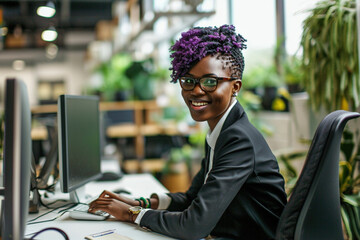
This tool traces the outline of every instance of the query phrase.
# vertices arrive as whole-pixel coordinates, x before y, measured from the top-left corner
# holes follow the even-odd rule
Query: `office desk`
[[[71,219],[66,212],[62,217],[54,221],[50,222],[27,225],[26,230],[26,237],[31,237],[33,233],[37,232],[42,229],[49,227],[54,227],[62,229],[68,235],[71,240],[82,240],[87,235],[112,229],[116,229],[117,233],[135,240],[149,240],[174,239],[157,233],[146,231],[135,224],[120,222],[113,219],[108,219],[104,221],[81,221]],[[128,190],[134,196],[150,196],[151,193],[156,192],[167,192],[167,189],[162,186],[151,174],[130,174],[117,181],[109,182],[92,182],[86,185],[85,191],[89,194],[95,196],[101,193],[104,189],[111,190],[122,188]],[[64,240],[63,236],[59,233],[54,231],[46,231],[38,236],[36,239],[53,240]],[[43,206],[38,214],[29,214],[28,221],[48,211]],[[57,212],[51,213],[35,221],[40,221],[50,219],[58,215]],[[56,198],[63,198],[69,194],[58,194]]]

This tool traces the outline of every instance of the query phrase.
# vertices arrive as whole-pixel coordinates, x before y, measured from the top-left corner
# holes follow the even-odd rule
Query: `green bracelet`
[[[140,198],[140,202],[143,204],[140,204],[140,206],[145,208],[146,206],[146,200],[145,202],[143,198]]]
[[[139,202],[139,206],[141,207],[141,203],[140,199],[134,199]]]
[[[148,208],[149,204],[145,198],[144,197],[140,197],[140,200],[144,201],[144,207],[147,208]]]
[[[151,208],[151,203],[150,198],[147,198],[149,204],[149,208]]]

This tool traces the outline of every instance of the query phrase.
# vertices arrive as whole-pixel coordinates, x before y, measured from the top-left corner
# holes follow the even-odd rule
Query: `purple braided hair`
[[[172,71],[171,78],[172,78],[171,82],[176,83],[179,78],[184,75],[198,62],[207,55],[212,55],[219,54],[218,58],[224,61],[226,66],[230,68],[231,74],[241,78],[244,68],[244,58],[241,51],[247,47],[245,43],[247,41],[240,34],[236,34],[234,25],[223,25],[220,27],[196,27],[182,33],[180,39],[176,41],[174,45],[170,49],[171,53],[170,58],[172,59],[171,63],[172,67],[169,69]]]

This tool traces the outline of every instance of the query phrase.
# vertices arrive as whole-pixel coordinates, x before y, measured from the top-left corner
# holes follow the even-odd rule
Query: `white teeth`
[[[195,106],[204,106],[208,104],[209,103],[203,102],[194,102],[193,100],[192,104]]]

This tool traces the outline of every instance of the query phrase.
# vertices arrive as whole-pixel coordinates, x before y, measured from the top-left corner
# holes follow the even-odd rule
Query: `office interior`
[[[33,151],[39,172],[50,150],[57,124],[57,101],[60,95],[96,95],[100,98],[101,149],[104,171],[113,171],[125,174],[150,173],[170,192],[185,191],[189,186],[192,178],[200,167],[203,151],[204,141],[208,128],[206,123],[193,122],[181,97],[180,85],[170,83],[170,68],[169,48],[184,31],[193,26],[219,26],[225,24],[233,24],[238,32],[246,38],[248,47],[244,52],[245,68],[242,89],[237,99],[245,108],[254,125],[262,132],[279,162],[280,168],[286,180],[286,190],[290,193],[300,173],[314,133],[319,123],[329,112],[339,109],[359,112],[359,92],[343,93],[340,105],[324,103],[322,98],[313,106],[310,102],[312,94],[304,81],[305,70],[300,67],[304,60],[302,41],[304,30],[304,22],[321,1],[305,0],[255,0],[251,1],[225,0],[69,0],[37,1],[24,0],[0,2],[0,113],[3,120],[5,78],[20,78],[27,86],[32,114],[32,129]],[[352,147],[351,153],[341,152],[341,177],[345,178],[348,157],[355,161],[351,168],[349,191],[344,193],[360,197],[359,167],[360,153],[359,119],[349,122],[347,140]],[[40,17],[37,11],[40,6],[49,6],[56,11],[52,16]],[[359,89],[359,62],[356,58],[354,78],[352,89]],[[352,0],[350,5],[354,7],[355,15],[360,16],[359,1]],[[321,85],[317,88],[346,88],[344,84]],[[355,41],[352,47],[358,59],[360,39]],[[45,30],[50,31],[54,38],[46,39]],[[330,93],[327,102],[340,101],[332,98]],[[359,17],[351,24],[359,26]],[[352,35],[359,36],[355,31]]]

